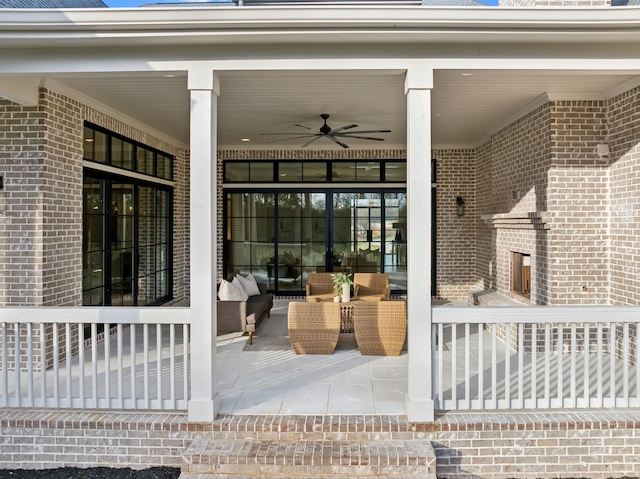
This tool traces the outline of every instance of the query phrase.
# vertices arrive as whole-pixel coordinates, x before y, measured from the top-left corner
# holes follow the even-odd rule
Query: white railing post
[[[214,420],[219,409],[219,400],[216,390],[216,333],[217,327],[216,308],[216,200],[217,100],[219,93],[219,78],[210,68],[191,69],[188,73],[188,85],[191,101],[190,132],[190,298],[192,333],[191,340],[191,394],[188,406],[188,419],[193,422],[208,422]]]
[[[406,70],[405,91],[407,98],[407,256],[408,354],[409,358],[408,377],[408,390],[406,406],[407,417],[410,421],[423,422],[430,422],[434,420],[433,376],[434,370],[432,344],[431,297],[431,107],[431,90],[433,86],[433,69],[423,64],[418,64]]]

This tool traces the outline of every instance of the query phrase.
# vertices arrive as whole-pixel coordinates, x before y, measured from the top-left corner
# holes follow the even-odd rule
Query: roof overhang
[[[617,42],[631,43],[640,41],[640,8],[591,7],[587,8],[514,8],[391,6],[375,5],[371,6],[273,6],[251,7],[108,9],[64,10],[32,9],[0,9],[0,39],[3,47],[77,46],[80,39],[85,46],[133,45],[216,44],[268,42],[273,43],[294,43],[302,41],[310,43],[336,42],[336,38],[345,43],[372,42],[380,43],[431,42],[523,42],[546,43],[585,42],[592,43]]]

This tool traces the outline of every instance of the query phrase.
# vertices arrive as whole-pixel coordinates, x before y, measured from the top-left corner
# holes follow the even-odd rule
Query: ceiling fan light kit
[[[260,135],[269,136],[286,135],[290,138],[281,138],[266,142],[267,144],[296,139],[309,139],[302,146],[302,148],[306,147],[313,142],[324,137],[345,149],[350,147],[342,140],[355,139],[360,139],[370,141],[384,141],[384,138],[373,137],[369,136],[361,136],[375,133],[391,133],[391,130],[370,130],[348,131],[359,126],[355,124],[349,124],[333,130],[327,123],[330,114],[323,113],[319,116],[323,119],[323,124],[316,133],[313,133],[311,128],[298,124],[293,125],[310,131],[306,133],[299,132],[295,133],[290,132],[284,133],[264,133]]]

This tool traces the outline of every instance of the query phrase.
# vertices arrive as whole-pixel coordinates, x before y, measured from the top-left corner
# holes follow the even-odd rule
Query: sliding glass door
[[[294,191],[226,192],[225,217],[225,275],[229,277],[236,273],[251,274],[269,285],[269,289],[282,294],[304,294],[307,276],[311,272],[389,272],[392,289],[397,292],[406,291],[406,193],[402,191],[343,191],[325,190]]]

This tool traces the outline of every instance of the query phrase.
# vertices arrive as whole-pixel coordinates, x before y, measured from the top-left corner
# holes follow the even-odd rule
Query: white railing
[[[58,408],[186,410],[189,396],[189,334],[190,312],[189,308],[1,308],[0,313],[0,407],[37,407]]]
[[[492,307],[434,307],[433,312],[433,387],[436,410],[581,408],[640,407],[640,368],[638,364],[638,325],[640,321],[640,307],[532,307],[528,308]]]

